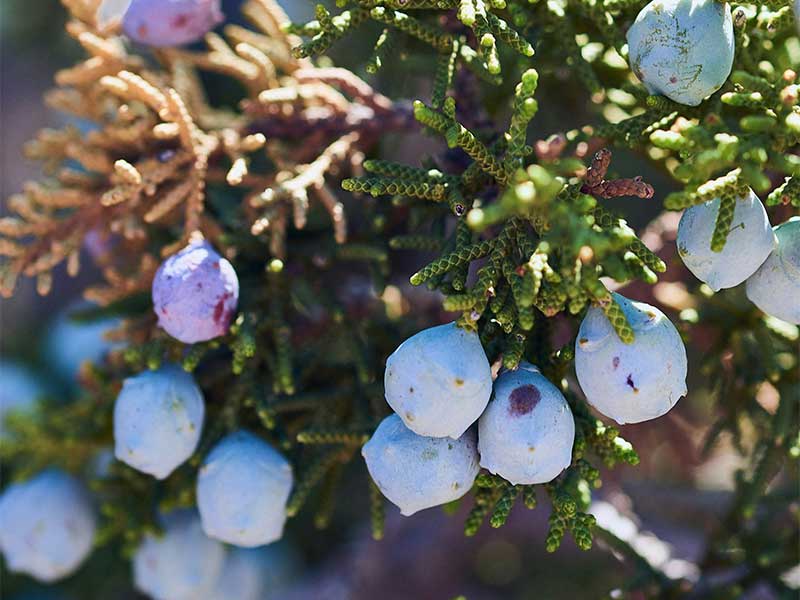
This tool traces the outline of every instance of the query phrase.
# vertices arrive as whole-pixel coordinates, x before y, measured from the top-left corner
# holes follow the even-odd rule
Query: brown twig
[[[653,197],[654,189],[651,185],[643,181],[641,177],[607,180],[605,178],[611,159],[611,151],[604,147],[596,153],[584,177],[584,182],[581,191],[599,198],[607,199],[624,196],[633,196],[648,199]]]

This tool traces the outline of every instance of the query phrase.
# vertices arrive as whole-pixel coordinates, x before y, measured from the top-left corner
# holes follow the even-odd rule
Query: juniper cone
[[[692,273],[715,291],[740,285],[758,269],[775,247],[776,241],[765,208],[753,191],[749,190],[747,196],[722,200],[718,198],[690,207],[684,212],[679,225],[677,237],[678,252],[683,262]],[[723,229],[728,233],[724,248],[713,248],[718,222],[724,219]]]
[[[66,577],[76,571],[91,552],[96,526],[96,517],[88,494],[81,483],[66,473],[56,469],[48,469],[30,480],[9,486],[0,497],[0,548],[10,571],[25,573],[43,582],[52,582]]]
[[[11,162],[6,180],[20,191],[8,198],[0,223],[0,292],[5,297],[0,427],[0,595],[17,600],[50,581],[56,594],[89,600],[143,595],[170,600],[281,596],[261,553],[286,546],[305,566],[286,596],[452,597],[466,589],[508,597],[784,598],[796,595],[800,369],[797,362],[800,181],[800,49],[796,2],[730,3],[713,0],[488,0],[345,0],[315,5],[279,0],[61,0],[67,42],[57,41],[55,1],[3,3],[3,44],[14,61],[2,61],[9,144],[49,109],[60,114],[23,149],[43,169],[40,181],[16,183],[29,166]],[[30,107],[41,66],[34,56],[81,57],[57,72],[43,112]],[[531,579],[518,567],[573,542],[587,557],[563,551]],[[457,541],[437,519],[458,519],[476,543]],[[6,370],[6,361],[30,369],[33,386]],[[398,553],[425,562],[425,570],[397,564]],[[68,301],[80,287],[86,303]]]
[[[171,513],[162,517],[163,535],[146,534],[132,557],[133,577],[136,588],[141,592],[157,600],[204,597],[211,592],[224,565],[225,550],[222,544],[205,536],[202,530],[200,520],[194,511],[184,510]]]
[[[387,360],[384,381],[386,400],[409,429],[422,436],[459,438],[478,418],[485,408],[491,393],[491,378],[490,367],[477,334],[467,331],[452,323],[431,328],[418,333],[402,343]]]
[[[237,431],[227,436],[213,448],[200,468],[197,481],[197,503],[205,533],[212,538],[241,547],[255,547],[273,542],[281,538],[286,517],[286,504],[293,482],[291,466],[283,456],[259,438],[246,431]]]
[[[479,470],[475,431],[471,429],[458,438],[421,436],[408,429],[397,415],[391,415],[383,420],[372,437],[363,447],[362,452],[372,479],[383,494],[400,509],[403,515],[410,516],[421,510],[456,500],[468,493]]]
[[[607,317],[600,308],[590,308],[579,329],[575,345],[575,363],[578,380],[588,402],[601,413],[621,424],[642,422],[662,416],[671,409],[686,392],[687,360],[685,347],[675,327],[660,310],[647,304],[632,301],[616,293],[612,297],[620,307],[633,332],[634,341],[628,345],[619,339]]]
[[[116,345],[107,338],[108,333],[120,326],[120,321],[114,318],[100,319],[79,322],[74,319],[75,314],[93,308],[91,303],[77,302],[70,304],[58,314],[45,342],[47,359],[59,376],[71,381],[77,381],[81,367],[85,362],[98,363],[103,361],[107,355]]]
[[[132,0],[123,16],[123,31],[131,40],[154,47],[166,47],[187,44],[198,40],[225,19],[221,9],[221,0]]]
[[[194,453],[200,438],[204,422],[205,408],[203,395],[192,376],[175,365],[166,365],[156,371],[147,371],[126,379],[114,405],[113,423],[115,454],[117,459],[140,471],[163,480]]]
[[[681,104],[696,106],[706,97],[717,91],[728,79],[734,60],[735,45],[731,8],[728,3],[711,0],[653,0],[639,13],[627,34],[631,69],[652,94],[661,94]]]
[[[267,549],[246,549],[236,548],[229,550],[226,554],[220,575],[212,592],[207,596],[208,600],[228,600],[234,598],[238,600],[261,600],[267,595],[276,591],[276,583],[280,582],[283,568],[281,564],[281,557],[276,550],[271,552]]]
[[[572,451],[575,427],[572,414],[566,400],[559,390],[542,375],[538,368],[528,363],[521,363],[516,370],[503,372],[494,383],[494,397],[479,421],[479,449],[481,466],[515,485],[545,483],[553,480],[572,463]]]
[[[13,413],[20,414],[34,410],[36,402],[43,392],[40,384],[29,370],[18,364],[0,360],[0,378],[3,382],[0,392],[0,439],[6,438],[7,434],[3,425],[8,415]]]
[[[159,325],[171,336],[184,343],[194,343],[209,340],[227,333],[238,302],[239,286],[237,275],[229,262],[223,258],[204,240],[194,241],[164,262],[157,271],[153,280],[152,291],[153,308],[158,318]]]
[[[793,324],[800,324],[800,304],[797,300],[800,296],[800,218],[794,217],[773,228],[777,242],[776,247],[754,274],[747,279],[746,288],[747,297],[765,313]]]

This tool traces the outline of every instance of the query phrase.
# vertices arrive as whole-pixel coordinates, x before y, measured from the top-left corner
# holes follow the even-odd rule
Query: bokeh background
[[[543,551],[549,508],[545,505],[531,512],[517,505],[507,526],[499,530],[484,529],[474,538],[463,538],[463,512],[452,516],[436,508],[406,519],[390,507],[385,540],[376,543],[369,537],[367,503],[356,500],[364,486],[360,485],[352,500],[342,501],[330,530],[316,531],[310,523],[291,523],[285,540],[271,550],[269,564],[276,581],[273,597],[292,599],[448,599],[463,594],[470,600],[614,598],[614,589],[636,574],[632,566],[618,562],[600,540],[590,552],[580,552],[569,539],[553,556]],[[701,459],[702,440],[711,420],[710,404],[697,373],[691,373],[690,396],[666,417],[647,424],[623,427],[623,435],[635,444],[643,461],[638,468],[624,467],[603,474],[604,485],[593,510],[601,521],[666,571],[677,576],[692,572],[704,551],[704,539],[723,514],[741,458],[724,441],[707,457]],[[69,319],[68,311],[80,306],[80,290],[96,276],[87,260],[79,277],[71,280],[63,274],[49,297],[38,298],[31,282],[23,280],[14,299],[0,301],[0,400],[5,408],[41,393],[66,403],[75,395],[75,375],[82,360],[100,359],[109,346],[101,335],[112,323],[80,324]],[[64,13],[58,0],[0,0],[0,195],[5,213],[5,199],[38,174],[36,165],[22,159],[22,146],[40,127],[63,124],[66,118],[47,109],[41,99],[56,71],[80,58],[80,48],[63,34]],[[534,134],[541,137],[596,119],[583,91],[565,81],[562,87],[543,87]],[[411,98],[427,92],[412,60],[387,75],[369,78],[380,90],[395,97]],[[666,176],[642,159],[619,152],[613,165],[622,176],[642,175],[656,187],[659,198],[671,190]],[[23,577],[0,580],[0,598],[78,598],[66,582],[61,592],[47,592]],[[655,202],[625,199],[615,203],[639,229],[657,216]],[[438,141],[413,134],[395,147],[407,157],[435,151]],[[332,54],[339,64],[358,66],[367,54],[367,48],[341,44]],[[124,582],[114,580],[91,595],[98,598],[137,598]],[[313,3],[306,0],[282,0],[292,17],[299,19],[313,14]],[[236,14],[237,1],[225,1],[227,14]],[[766,591],[753,590],[749,598],[770,598]],[[674,261],[667,279],[675,279],[680,268]],[[505,107],[496,106],[500,119]],[[663,222],[674,225],[674,217]]]

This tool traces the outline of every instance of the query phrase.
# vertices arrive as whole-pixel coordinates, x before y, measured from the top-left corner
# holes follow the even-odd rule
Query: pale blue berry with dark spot
[[[217,581],[222,569],[225,558],[225,549],[222,544],[209,538],[203,533],[200,520],[194,510],[183,510],[170,513],[162,518],[163,535],[147,533],[135,553],[133,559],[133,576],[135,587],[141,592],[156,600],[192,600],[208,597]]]
[[[199,472],[197,482],[197,502],[204,530],[210,537],[242,547],[255,547],[273,542],[281,538],[286,518],[286,504],[293,485],[293,475],[291,466],[284,456],[260,438],[246,431],[237,431],[227,436],[215,446],[206,458]]]
[[[132,0],[123,17],[123,31],[129,38],[143,44],[156,47],[178,46],[194,42],[200,39],[224,20],[220,0]]]
[[[482,467],[516,485],[526,485],[550,482],[571,464],[575,430],[573,415],[565,398],[559,389],[543,376],[537,367],[523,361],[517,370],[502,372],[495,382],[493,398],[478,422],[478,448]]]
[[[450,502],[464,496],[470,489],[480,469],[475,430],[470,429],[457,439],[421,436],[408,429],[398,415],[390,415],[382,421],[371,438],[361,450],[371,477],[384,496],[401,509],[402,515],[409,516],[421,510]]]
[[[206,241],[195,241],[165,261],[157,271],[152,284],[152,301],[159,325],[172,337],[184,343],[195,343],[209,340],[226,334],[236,310],[239,294],[239,284],[237,276],[230,262],[223,258]]]
[[[737,199],[733,218],[725,245],[720,252],[711,250],[711,241],[720,207],[720,199],[718,198],[688,208],[683,214],[678,227],[677,238],[678,253],[687,268],[699,279],[704,282],[714,291],[734,287],[742,283],[758,269],[775,247],[776,241],[764,205],[751,189],[748,195]]]
[[[76,571],[91,552],[96,528],[96,520],[94,510],[85,488],[77,479],[58,469],[49,469],[27,481],[10,485],[0,497],[0,548],[10,571],[24,573],[44,582],[52,582],[65,577]]]
[[[175,365],[167,365],[156,371],[147,371],[125,380],[115,403],[113,421],[116,458],[136,469],[160,479],[164,479],[193,454],[199,441],[203,424],[205,408],[202,392],[191,375]]]
[[[753,275],[746,282],[746,295],[757,307],[770,316],[795,324],[800,324],[800,217],[793,217],[787,221],[775,227],[774,232],[777,239],[777,246]]]
[[[580,326],[575,346],[575,365],[577,378],[588,402],[599,412],[621,424],[642,422],[659,417],[668,412],[687,391],[686,380],[688,366],[684,344],[676,328],[660,310],[645,303],[632,301],[614,292],[614,298],[621,308],[634,333],[634,343],[626,344],[621,341],[601,308],[591,306]]]
[[[630,65],[635,74],[643,83],[650,93],[663,95],[678,103],[693,106],[699,105],[704,99],[722,87],[731,72],[734,55],[734,39],[732,15],[729,4],[715,0],[653,0],[642,9],[627,33]]]
[[[388,359],[384,379],[386,400],[410,430],[422,436],[459,438],[478,418],[485,408],[490,398],[492,382],[490,366],[477,334],[457,327],[454,322],[424,330],[405,340]]]

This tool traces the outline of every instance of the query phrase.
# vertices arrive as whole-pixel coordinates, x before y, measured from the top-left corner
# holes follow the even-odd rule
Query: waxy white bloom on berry
[[[686,209],[680,221],[677,236],[678,253],[686,266],[696,277],[707,284],[715,291],[736,286],[743,282],[761,266],[775,246],[776,241],[765,208],[751,189],[747,196],[737,199],[733,219],[725,246],[719,253],[711,250],[711,241],[720,206],[719,198]]]
[[[197,41],[225,19],[221,9],[221,0],[132,0],[123,17],[123,30],[128,37],[140,43],[155,47],[177,46]]]
[[[481,466],[515,485],[525,485],[549,482],[571,464],[575,431],[573,416],[565,398],[559,389],[544,377],[536,367],[523,361],[517,370],[504,372],[496,380],[494,386],[494,396],[478,423],[478,446]]]
[[[621,424],[636,423],[656,418],[668,412],[686,392],[687,359],[684,345],[676,328],[660,310],[645,303],[634,302],[614,292],[613,297],[621,307],[635,335],[634,343],[626,344],[620,340],[608,319],[600,308],[591,306],[581,325],[576,339],[575,356],[576,373],[581,387],[587,399],[599,412]]]
[[[398,415],[390,415],[384,419],[362,450],[371,477],[386,498],[399,507],[403,515],[409,516],[420,510],[443,504],[460,498],[469,491],[479,471],[479,460],[474,429],[467,431],[458,439],[420,436],[406,427]]]
[[[491,395],[492,380],[490,366],[477,334],[460,328],[451,323],[426,329],[405,340],[388,359],[384,379],[386,400],[410,430],[422,436],[459,438],[478,418],[485,408]]]
[[[210,537],[242,547],[252,547],[270,543],[281,538],[287,516],[286,505],[293,483],[292,468],[288,461],[276,450],[257,436],[245,431],[238,431],[227,436],[214,447],[205,460],[199,472],[197,483],[197,502],[204,530]]]
[[[222,569],[225,556],[224,546],[218,542],[210,539],[203,533],[200,520],[194,511],[185,510],[171,513],[163,517],[164,535],[147,534],[133,556],[133,577],[136,588],[156,600],[194,600],[207,597],[216,583]]]
[[[205,241],[195,241],[165,260],[156,273],[152,285],[152,300],[159,324],[170,336],[184,343],[192,343],[210,340],[227,333],[238,303],[239,285],[237,276],[230,262],[223,258]]]
[[[116,458],[142,472],[152,475],[158,479],[163,479],[192,455],[199,441],[204,418],[204,401],[202,393],[192,376],[177,366],[167,365],[156,371],[147,371],[125,380],[114,407],[114,434]]]
[[[794,217],[774,228],[777,241],[777,246],[762,265],[746,282],[746,293],[748,298],[760,309],[767,314],[791,323],[800,324],[800,217]]]
[[[0,498],[0,547],[10,570],[28,574],[43,582],[51,582],[67,576],[74,572],[91,552],[96,526],[95,514],[89,498],[82,484],[71,476],[57,469],[49,469],[27,481],[10,485]]]
[[[734,39],[731,9],[728,3],[711,0],[653,0],[642,9],[627,34],[630,66],[651,94],[661,94],[681,104],[696,106],[722,86],[731,72],[734,54]]]

